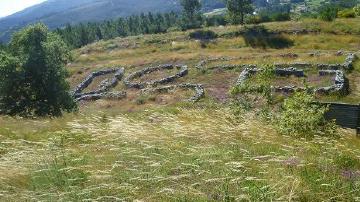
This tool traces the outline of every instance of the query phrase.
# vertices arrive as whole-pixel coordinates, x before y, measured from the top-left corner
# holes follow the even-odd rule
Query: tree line
[[[178,14],[173,12],[162,14],[160,13],[154,14],[150,12],[148,14],[144,14],[131,16],[126,18],[121,18],[114,20],[107,20],[103,22],[97,22],[81,23],[77,25],[72,25],[68,24],[65,28],[61,29],[56,29],[55,32],[61,36],[65,42],[73,48],[78,48],[93,42],[95,41],[112,39],[118,37],[124,37],[133,35],[146,34],[151,34],[162,33],[166,32],[169,28],[176,24],[179,18]]]
[[[181,13],[169,12],[171,13],[157,13],[155,14],[150,12],[146,14],[135,15],[123,18],[119,18],[114,20],[108,20],[101,22],[96,22],[82,23],[75,25],[68,24],[63,28],[56,29],[55,32],[60,35],[67,44],[73,48],[79,48],[95,41],[112,39],[118,37],[123,37],[142,34],[151,34],[164,33],[170,30],[183,30],[198,28],[204,26],[224,25],[229,22],[233,24],[243,24],[245,15],[254,11],[253,5],[251,0],[227,0],[226,3],[228,10],[228,16],[218,16],[204,17],[201,12],[202,6],[200,0],[181,0],[180,3],[182,7]]]

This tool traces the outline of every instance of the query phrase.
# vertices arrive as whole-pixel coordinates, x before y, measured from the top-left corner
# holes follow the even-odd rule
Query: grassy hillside
[[[125,76],[146,67],[167,63],[188,65],[190,74],[170,84],[191,83],[203,84],[207,96],[196,103],[182,101],[193,95],[193,91],[181,90],[167,93],[143,95],[140,90],[126,88],[121,82],[112,91],[127,91],[127,98],[118,101],[102,100],[81,103],[78,114],[68,114],[61,118],[29,120],[18,118],[0,117],[0,201],[80,201],[85,200],[110,201],[274,201],[360,201],[360,141],[351,130],[340,129],[340,139],[318,137],[306,140],[278,134],[274,127],[256,116],[256,110],[234,115],[230,104],[229,91],[234,85],[243,68],[224,69],[220,66],[231,64],[264,64],[301,62],[322,63],[342,63],[349,52],[360,54],[360,18],[350,19],[338,19],[332,23],[313,20],[263,24],[270,31],[283,32],[282,36],[294,42],[291,47],[279,49],[260,49],[247,46],[241,34],[245,27],[235,26],[210,28],[220,36],[214,41],[204,44],[188,37],[188,32],[174,32],[165,34],[130,37],[98,42],[74,51],[74,60],[68,67],[72,88],[77,85],[93,71],[113,67],[125,67]],[[360,64],[358,60],[353,70],[345,73],[350,82],[350,94],[344,97],[324,96],[319,99],[355,103],[360,103]],[[176,73],[177,69],[158,72],[142,77],[139,81],[148,81]],[[103,78],[95,81],[86,91],[94,90]],[[309,79],[309,83],[323,84],[329,82],[326,78],[322,81]],[[210,58],[202,69],[196,68],[199,62]],[[273,82],[294,82],[291,78],[287,81],[281,80]],[[341,49],[345,55],[336,54]]]

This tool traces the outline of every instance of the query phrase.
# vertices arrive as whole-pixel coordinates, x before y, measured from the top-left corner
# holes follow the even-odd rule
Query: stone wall
[[[319,64],[305,63],[307,62],[301,63],[283,64],[275,64],[275,67],[280,68],[294,67],[295,68],[308,68],[315,67],[318,69],[341,70],[340,69],[350,70],[353,68],[354,62],[358,59],[356,55],[353,53],[349,53],[345,59],[344,63],[340,64],[331,64],[317,63]]]
[[[327,94],[331,93],[338,92],[343,94],[348,92],[348,88],[349,88],[347,80],[342,70],[320,70],[319,72],[319,76],[332,75],[336,76],[335,77],[333,85],[325,87],[322,87],[315,89],[315,92],[319,94]]]
[[[76,101],[89,100],[95,100],[104,98],[119,99],[126,97],[126,93],[122,92],[107,92],[112,88],[114,88],[123,77],[125,72],[124,68],[113,68],[115,69],[102,70],[91,73],[85,80],[76,87],[72,94]],[[114,74],[114,77],[111,79],[106,79],[101,82],[98,89],[97,90],[86,93],[81,92],[85,89],[93,82],[94,78],[105,75],[109,75],[110,74]]]
[[[194,90],[195,91],[195,95],[188,99],[187,101],[197,102],[198,101],[205,96],[205,91],[204,87],[200,84],[196,84],[184,83],[184,84],[165,86],[164,86],[153,88],[151,88],[145,89],[141,92],[146,94],[153,93],[166,93],[173,90],[177,89],[177,88]]]
[[[93,101],[101,99],[108,99],[119,100],[125,98],[126,98],[127,95],[126,92],[105,92],[101,93],[87,94],[77,98],[76,99],[77,102],[82,101]]]
[[[320,69],[340,70],[339,69],[351,70],[353,67],[354,62],[359,58],[353,53],[348,53],[344,62],[345,63],[339,64],[329,64],[319,63],[315,64],[306,62],[290,63],[291,64],[281,63],[276,63],[273,65],[277,68],[297,68],[301,69],[317,67],[315,68]],[[203,70],[208,63],[216,61],[230,61],[236,59],[241,59],[241,57],[237,58],[225,57],[219,57],[215,58],[211,58],[203,60],[202,60],[196,65],[196,69]],[[222,69],[226,70],[238,68],[256,68],[256,65],[246,64],[235,65],[227,64],[220,64],[222,65],[217,65],[212,67],[206,68],[210,70],[217,69]],[[287,53],[289,54],[284,54],[280,55],[281,57],[288,56],[298,57],[298,55],[293,53]],[[341,52],[341,56],[345,53]],[[340,56],[338,52],[336,55]]]
[[[166,65],[161,65],[154,67],[148,67],[142,70],[133,73],[129,75],[129,76],[125,78],[124,83],[128,88],[132,88],[143,89],[149,87],[154,87],[161,84],[164,84],[172,82],[177,79],[186,76],[188,73],[188,67],[184,65],[185,66],[177,66],[170,64],[164,64]],[[174,75],[170,76],[157,80],[155,80],[147,82],[133,82],[134,79],[139,78],[147,74],[149,74],[156,71],[160,71],[166,69],[173,69],[175,68],[179,69],[179,72]]]
[[[139,71],[133,73],[124,79],[124,83],[127,88],[132,88],[143,89],[142,93],[157,92],[168,92],[177,88],[188,89],[195,91],[195,95],[187,100],[194,102],[198,101],[205,96],[205,91],[202,85],[198,84],[191,84],[187,83],[176,85],[157,87],[159,85],[169,83],[174,81],[178,78],[186,76],[188,73],[188,67],[184,65],[185,66],[179,66],[170,64],[167,64],[154,67],[148,67]],[[122,99],[126,97],[126,92],[108,92],[111,88],[115,87],[118,83],[124,76],[124,68],[115,69],[103,70],[91,73],[83,82],[76,87],[73,93],[74,98],[78,101],[92,101],[100,99]],[[147,82],[132,82],[135,78],[139,78],[147,74],[157,71],[168,69],[173,69],[176,68],[180,71],[174,75],[163,78],[158,80],[154,80]],[[94,91],[86,93],[82,93],[83,90],[88,87],[91,83],[96,77],[115,73],[114,78],[110,79],[106,79],[101,82],[98,89]]]
[[[343,94],[348,92],[349,87],[345,76],[343,70],[319,70],[319,76],[331,75],[335,76],[333,84],[329,86],[316,88],[314,90],[315,93],[322,94],[326,94],[338,92]],[[298,77],[305,77],[304,70],[299,69],[295,68],[276,68],[274,72],[276,76],[290,76],[292,75]],[[241,73],[237,81],[237,85],[241,85],[253,75],[261,71],[261,69],[255,68],[245,68]],[[275,92],[292,93],[296,91],[302,91],[306,88],[289,85],[290,86],[270,86]]]

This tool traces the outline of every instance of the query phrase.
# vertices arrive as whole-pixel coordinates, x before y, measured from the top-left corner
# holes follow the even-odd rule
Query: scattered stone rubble
[[[143,89],[150,86],[154,87],[161,84],[164,84],[172,82],[177,79],[186,76],[188,73],[188,68],[186,65],[182,66],[177,66],[170,64],[164,64],[166,65],[161,65],[154,67],[148,67],[142,70],[135,72],[131,74],[126,78],[125,77],[124,83],[128,88],[132,88]],[[156,71],[160,71],[166,69],[174,69],[175,67],[180,70],[179,72],[174,75],[163,78],[159,80],[155,80],[147,82],[132,82],[133,79],[139,78],[145,75],[145,74],[149,74]]]
[[[204,66],[208,63],[216,61],[230,61],[234,59],[235,58],[225,57],[215,57],[217,58],[212,58],[201,60],[195,67],[198,69],[203,69]]]
[[[278,56],[285,58],[295,58],[299,57],[299,55],[294,53],[284,53],[286,54],[281,54]]]
[[[89,100],[96,100],[104,98],[113,99],[121,99],[127,96],[125,92],[108,92],[111,88],[115,87],[122,78],[123,78],[124,74],[124,68],[113,68],[115,69],[102,70],[91,73],[84,81],[77,86],[73,92],[73,97],[74,97],[76,101]],[[101,82],[98,89],[94,91],[83,93],[81,92],[85,89],[93,82],[94,78],[105,75],[109,75],[110,74],[114,74],[114,77],[111,79],[106,79]]]

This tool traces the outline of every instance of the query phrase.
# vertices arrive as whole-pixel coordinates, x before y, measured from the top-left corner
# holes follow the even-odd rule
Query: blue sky
[[[0,17],[4,17],[10,15],[14,13],[22,10],[33,5],[46,1],[44,0],[0,0]]]

